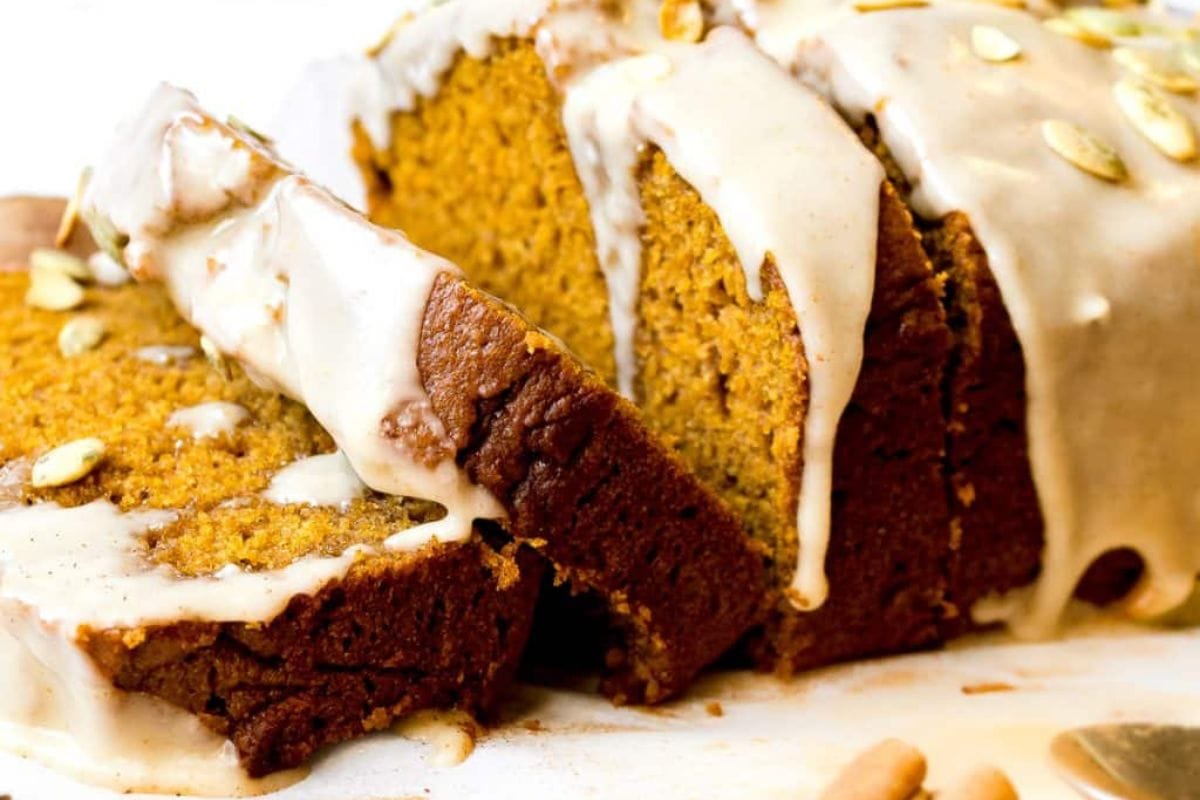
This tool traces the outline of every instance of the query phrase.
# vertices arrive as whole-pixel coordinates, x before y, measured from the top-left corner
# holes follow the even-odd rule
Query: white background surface
[[[522,697],[525,717],[539,720],[547,732],[533,733],[517,726],[491,734],[462,766],[433,768],[426,746],[385,734],[337,748],[320,759],[311,778],[284,793],[287,798],[484,797],[558,800],[577,797],[807,798],[856,750],[887,735],[901,735],[928,750],[935,787],[980,762],[995,762],[1009,771],[1027,798],[1065,798],[1073,796],[1051,775],[1044,749],[1053,732],[1070,725],[1118,718],[1200,723],[1200,638],[1195,633],[1138,635],[1032,646],[994,645],[838,668],[784,684],[770,677],[738,675],[707,681],[691,700],[655,713],[613,709],[596,697],[530,690]],[[120,118],[136,107],[155,81],[167,80],[192,89],[214,110],[266,128],[307,62],[365,48],[376,40],[411,0],[227,0],[106,0],[94,2],[0,0],[0,193],[67,194],[80,168],[93,159]],[[0,752],[0,791],[19,800],[106,797]],[[996,681],[1011,683],[1013,692],[966,696],[961,686]],[[714,697],[722,702],[726,715],[714,718],[703,708]]]
[[[267,129],[285,95],[309,61],[367,49],[414,0],[96,0],[0,0],[0,193],[70,194],[80,169],[96,157],[119,120],[138,107],[156,81],[166,80],[193,90],[205,104],[220,114],[232,113],[252,125]]]
[[[1015,645],[997,637],[975,640],[946,652],[891,658],[821,670],[784,683],[772,676],[735,673],[704,678],[687,699],[655,710],[616,709],[596,695],[525,688],[515,700],[514,722],[489,733],[463,763],[452,767],[436,766],[430,746],[386,732],[329,749],[317,759],[309,778],[270,797],[274,800],[467,800],[574,800],[578,798],[736,800],[814,800],[830,777],[860,750],[886,736],[897,736],[923,749],[929,761],[928,789],[944,788],[983,763],[1005,769],[1024,800],[1080,800],[1055,774],[1047,756],[1050,739],[1063,729],[1096,722],[1139,721],[1200,725],[1200,634],[1120,630],[1107,624],[1056,643]],[[0,752],[0,790],[19,800],[119,800],[119,795],[85,788],[34,764]],[[969,694],[963,688],[999,682],[1012,690]],[[714,700],[721,702],[723,716],[712,716],[705,707]],[[536,731],[520,723],[536,720]]]

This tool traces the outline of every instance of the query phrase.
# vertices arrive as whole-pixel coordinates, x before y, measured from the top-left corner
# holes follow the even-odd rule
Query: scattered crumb
[[[965,685],[961,687],[962,694],[970,695],[1001,692],[1014,691],[1017,687],[1005,682],[981,682],[983,683]]]
[[[724,710],[722,704],[718,701],[713,701],[706,704],[705,710],[711,717],[724,717]]]
[[[535,733],[545,732],[547,729],[539,719],[534,718],[526,720],[521,723],[521,727],[530,732]]]

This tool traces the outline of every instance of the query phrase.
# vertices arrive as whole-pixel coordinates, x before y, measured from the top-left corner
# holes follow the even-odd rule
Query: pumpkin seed
[[[24,298],[27,305],[49,311],[64,311],[72,309],[83,303],[85,296],[83,288],[65,273],[54,269],[36,268],[30,271],[30,285]]]
[[[1142,27],[1136,19],[1119,11],[1091,6],[1076,6],[1063,11],[1063,16],[1090,31],[1110,38],[1123,37],[1135,37],[1141,35]]]
[[[976,25],[971,28],[970,37],[973,51],[980,58],[986,61],[998,63],[1010,61],[1017,58],[1021,53],[1022,49],[1019,43],[1003,31],[990,25]]]
[[[1129,176],[1124,162],[1113,148],[1080,126],[1061,120],[1047,120],[1042,123],[1041,129],[1044,141],[1054,152],[1074,166],[1097,177],[1113,182],[1122,182]]]
[[[65,357],[75,357],[91,350],[98,346],[107,333],[107,329],[103,321],[95,317],[81,315],[68,320],[61,329],[58,336],[57,342],[60,353]]]
[[[200,347],[205,358],[213,368],[226,382],[232,379],[232,373],[229,365],[217,346],[207,335],[200,336]]]
[[[104,456],[105,445],[99,438],[90,437],[73,441],[48,451],[34,462],[31,473],[31,485],[35,488],[43,488],[63,486],[80,480],[92,471]]]
[[[29,260],[30,269],[34,271],[43,270],[60,272],[74,280],[83,282],[92,279],[92,274],[90,268],[84,260],[66,251],[48,248],[36,248],[30,253]]]
[[[1108,37],[1094,32],[1065,17],[1053,17],[1043,21],[1044,27],[1057,34],[1069,37],[1089,46],[1100,49],[1111,47],[1113,41]]]
[[[127,269],[123,254],[123,250],[130,239],[127,235],[119,231],[109,218],[94,210],[82,209],[81,216],[98,247],[117,263]]]
[[[1117,105],[1137,130],[1166,155],[1181,162],[1195,158],[1197,151],[1195,131],[1190,120],[1174,107],[1166,95],[1148,82],[1134,78],[1125,78],[1115,84],[1113,90]]]
[[[75,191],[69,199],[64,209],[54,240],[55,247],[64,248],[74,231],[79,219],[79,212],[83,194],[91,176],[91,167],[86,167],[81,173],[77,181]]]
[[[1191,93],[1200,88],[1200,82],[1176,62],[1174,53],[1168,54],[1126,47],[1119,47],[1114,50],[1112,54],[1115,61],[1124,68],[1161,88],[1174,93]]]

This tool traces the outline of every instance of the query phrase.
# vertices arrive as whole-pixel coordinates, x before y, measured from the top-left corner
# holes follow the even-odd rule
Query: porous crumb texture
[[[202,574],[232,563],[250,569],[280,567],[305,554],[337,554],[353,543],[375,543],[416,523],[440,517],[444,510],[429,502],[372,496],[353,502],[347,510],[270,503],[260,497],[274,475],[297,458],[333,451],[333,442],[301,405],[252,385],[235,365],[235,377],[227,382],[201,357],[198,334],[180,318],[159,287],[89,288],[85,305],[69,313],[35,310],[21,301],[30,280],[25,272],[0,273],[0,402],[7,411],[0,420],[0,463],[34,459],[45,451],[75,439],[98,436],[108,447],[102,464],[81,481],[63,487],[35,490],[23,485],[21,495],[26,502],[53,501],[69,507],[104,497],[124,510],[144,507],[179,510],[179,522],[153,535],[150,555],[186,574]],[[167,424],[172,412],[212,400],[242,404],[251,417],[229,433],[196,441],[187,428]],[[60,329],[72,317],[84,314],[102,319],[108,332],[97,348],[71,359],[61,355],[55,343]],[[194,355],[162,365],[138,357],[143,347],[190,346]]]
[[[798,615],[775,593],[766,598],[771,620],[746,642],[757,663],[786,671],[848,657],[929,645],[937,639],[936,618],[942,608],[949,535],[941,456],[944,443],[940,384],[950,341],[935,280],[906,210],[888,186],[881,201],[879,261],[862,375],[840,428],[836,452],[829,571],[833,593],[821,611]],[[420,101],[413,112],[393,115],[393,139],[385,150],[375,151],[360,128],[354,150],[368,184],[372,218],[404,229],[417,243],[456,258],[471,277],[520,307],[612,378],[611,330],[603,303],[608,293],[593,252],[585,201],[561,129],[561,103],[529,42],[502,41],[493,55],[481,61],[460,55],[434,98]],[[715,215],[658,151],[650,147],[639,168],[638,181],[645,219],[637,336],[638,398],[648,423],[734,512],[771,556],[779,589],[791,578],[796,552],[796,505],[806,389],[803,348],[792,308],[773,264],[764,265],[764,301],[750,301],[742,268]],[[524,260],[516,274],[497,264],[496,252],[520,252]],[[543,245],[562,239],[580,247],[569,258]],[[554,174],[555,192],[542,191],[548,174]],[[530,193],[539,199],[532,207],[519,201]],[[489,184],[517,187],[508,195]]]
[[[880,189],[875,284],[864,336],[864,353],[858,381],[839,425],[835,447],[830,544],[826,561],[831,593],[824,606],[811,613],[797,613],[781,603],[765,634],[750,646],[758,662],[788,672],[843,659],[932,646],[940,640],[938,622],[945,612],[946,568],[951,546],[943,467],[944,435],[942,383],[951,343],[941,302],[943,289],[923,251],[912,218],[889,182]]]
[[[763,301],[750,299],[744,270],[716,215],[672,168],[659,150],[651,149],[640,167],[639,186],[646,221],[642,234],[643,257],[636,338],[638,401],[656,429],[672,443],[698,475],[723,496],[757,539],[767,544],[777,565],[793,564],[796,557],[796,512],[801,464],[802,423],[807,400],[806,365],[794,311],[776,267],[769,258],[763,269]]]
[[[436,100],[421,99],[412,113],[394,115],[391,149],[374,151],[361,128],[356,132],[356,155],[369,186],[369,208],[374,221],[403,230],[417,244],[463,266],[480,287],[514,303],[538,325],[553,332],[612,385],[616,379],[606,286],[598,264],[588,209],[565,138],[557,93],[547,80],[543,64],[528,41],[501,40],[489,61],[460,57],[446,76]],[[480,220],[487,220],[487,234],[481,235]],[[568,294],[576,299],[570,305],[560,302]]]
[[[149,557],[189,575],[208,573],[230,563],[249,569],[279,568],[305,555],[335,555],[351,544],[371,544],[445,512],[433,503],[370,494],[343,509],[270,504],[259,496],[277,470],[300,457],[331,451],[333,442],[301,406],[251,385],[238,371],[228,383],[200,356],[197,333],[180,320],[162,290],[151,286],[88,289],[85,306],[68,314],[36,310],[22,303],[29,275],[0,272],[0,396],[0,460],[10,478],[39,453],[72,439],[93,435],[105,441],[108,453],[98,467],[80,482],[56,489],[31,490],[26,482],[4,487],[24,502],[54,501],[69,506],[104,498],[125,510],[148,507],[178,510],[179,522],[146,537]],[[541,573],[540,561],[509,546],[499,553],[477,539],[462,546],[430,546],[414,554],[377,553],[360,558],[344,579],[326,584],[315,597],[297,596],[277,618],[259,623],[167,622],[131,629],[85,631],[80,642],[119,688],[150,693],[200,715],[205,724],[233,741],[247,770],[255,776],[300,764],[322,745],[388,725],[397,716],[416,709],[455,707],[482,714],[491,710],[512,678],[527,636]],[[166,421],[179,408],[216,400],[239,403],[251,418],[230,433],[199,441]],[[104,319],[109,333],[96,349],[69,359],[55,346],[58,330],[75,313]],[[162,345],[194,346],[195,357],[162,365],[138,359],[139,348]]]

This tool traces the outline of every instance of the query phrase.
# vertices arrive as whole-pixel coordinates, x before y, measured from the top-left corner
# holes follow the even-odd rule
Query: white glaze
[[[276,776],[268,782],[247,780],[227,742],[204,728],[194,717],[157,699],[115,690],[74,642],[78,628],[128,628],[183,619],[222,621],[263,621],[277,615],[294,595],[315,593],[326,581],[343,576],[360,552],[353,548],[337,558],[305,558],[284,569],[251,573],[230,567],[211,577],[183,578],[168,566],[151,564],[144,556],[143,534],[176,520],[174,511],[146,511],[124,514],[104,500],[66,509],[52,503],[0,509],[0,679],[10,690],[0,700],[0,746],[38,758],[85,780],[117,789],[215,794],[259,793],[295,779],[295,775]]]
[[[915,186],[914,207],[928,218],[963,210],[985,248],[1025,355],[1030,455],[1047,536],[1042,575],[1030,590],[979,609],[981,619],[1004,619],[1027,635],[1050,635],[1079,577],[1095,557],[1112,548],[1130,546],[1146,559],[1147,573],[1132,605],[1138,616],[1160,614],[1186,597],[1200,568],[1200,381],[1200,273],[1196,245],[1200,222],[1200,171],[1164,157],[1122,117],[1110,93],[1121,72],[1109,54],[1047,31],[1034,16],[984,4],[948,4],[867,15],[845,9],[808,19],[763,18],[758,38],[781,59],[823,83],[837,104],[855,118],[876,109],[882,137]],[[1078,123],[1118,149],[1132,176],[1121,186],[1104,183],[1073,168],[1043,146],[1037,126],[1050,117]],[[1019,41],[1022,58],[999,66],[973,56],[967,41],[973,24],[992,24]],[[1195,123],[1200,112],[1193,98],[1174,96],[1170,102]]]
[[[417,369],[416,358],[425,306],[435,278],[456,268],[412,246],[401,234],[371,225],[321,189],[291,171],[259,144],[204,114],[188,93],[164,85],[153,95],[143,112],[128,123],[90,183],[83,205],[108,217],[130,239],[124,257],[136,279],[162,279],[183,316],[210,337],[220,350],[237,358],[257,382],[301,401],[332,436],[362,481],[383,493],[426,498],[445,505],[449,514],[440,524],[442,542],[469,538],[474,518],[503,516],[503,510],[487,491],[471,483],[450,457],[431,465],[418,460],[401,439],[384,434],[386,420],[426,429],[434,440],[444,440],[444,428],[431,410]]]
[[[318,506],[344,507],[362,496],[367,488],[352,468],[342,452],[338,451],[332,453],[306,457],[289,464],[274,475],[263,496],[274,503],[281,504],[297,503]]]
[[[292,771],[261,780],[247,779],[228,741],[205,728],[195,717],[155,697],[116,690],[71,639],[69,628],[40,620],[34,611],[21,603],[4,597],[0,602],[0,683],[8,689],[0,695],[0,748],[37,760],[80,780],[122,792],[232,796],[254,795],[272,791],[298,779],[302,774]]]
[[[150,345],[139,348],[134,355],[138,360],[158,366],[167,366],[185,362],[198,354],[196,348],[184,345]]]
[[[175,410],[166,421],[168,425],[186,428],[194,439],[198,440],[232,433],[237,427],[250,420],[250,414],[241,404],[219,401],[213,401]]]
[[[99,500],[82,506],[65,508],[49,503],[0,510],[0,569],[0,597],[33,607],[42,621],[62,625],[68,633],[82,623],[97,628],[132,627],[181,619],[239,622],[266,621],[276,616],[293,596],[314,593],[326,582],[343,576],[362,548],[353,548],[337,558],[304,558],[280,570],[249,572],[237,569],[223,570],[218,577],[183,578],[168,566],[151,564],[145,559],[142,537],[146,531],[172,523],[178,515],[168,511],[142,511],[123,514],[106,501]]]
[[[273,619],[296,596],[316,594],[328,581],[340,579],[369,548],[355,545],[336,557],[304,557],[278,570],[246,571],[231,563],[210,576],[183,577],[170,567],[146,560],[142,538],[147,531],[174,522],[177,513],[159,510],[122,513],[106,501],[66,509],[51,503],[0,507],[0,682],[13,689],[0,698],[0,747],[32,756],[83,779],[122,791],[154,791],[217,795],[259,793],[296,779],[296,773],[273,776],[268,782],[247,780],[229,744],[203,727],[194,717],[154,698],[120,692],[101,676],[75,641],[78,629],[134,628],[184,619],[224,622],[259,622]],[[450,541],[454,529],[442,520],[394,534],[383,547],[394,552],[415,550],[434,540]]]
[[[737,31],[719,28],[701,45],[680,56],[672,76],[643,95],[637,107],[641,127],[718,216],[746,272],[751,298],[762,299],[760,268],[771,254],[796,312],[807,361],[808,400],[803,433],[803,466],[798,507],[799,560],[791,581],[789,597],[798,608],[816,608],[824,602],[828,589],[824,568],[829,529],[834,444],[838,423],[853,391],[861,364],[863,336],[873,290],[881,167],[827,105],[776,69]],[[696,104],[695,98],[707,92],[707,101]]]

